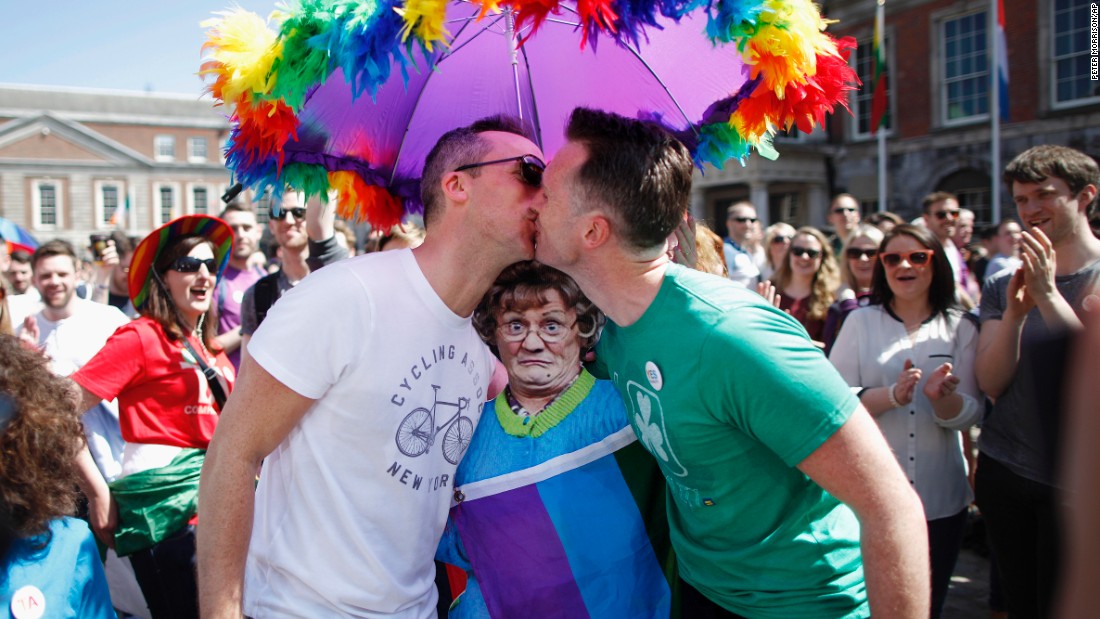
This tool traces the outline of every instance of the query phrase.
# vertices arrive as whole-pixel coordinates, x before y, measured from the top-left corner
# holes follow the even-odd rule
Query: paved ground
[[[972,550],[964,549],[960,555],[952,580],[942,619],[984,619],[989,617],[988,599],[989,591],[989,561]]]

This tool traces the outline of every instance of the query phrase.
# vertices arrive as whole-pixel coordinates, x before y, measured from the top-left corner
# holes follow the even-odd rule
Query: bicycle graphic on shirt
[[[439,433],[445,430],[442,442],[443,455],[450,464],[457,464],[470,443],[473,431],[472,419],[461,414],[469,405],[469,398],[459,397],[457,403],[438,400],[439,385],[433,385],[435,401],[430,410],[423,407],[416,408],[401,421],[396,434],[396,443],[400,452],[409,457],[417,457],[429,451]],[[442,405],[456,408],[455,415],[441,425],[436,426],[437,408]]]

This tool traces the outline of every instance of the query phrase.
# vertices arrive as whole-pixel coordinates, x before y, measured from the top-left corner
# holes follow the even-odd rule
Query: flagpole
[[[880,126],[877,131],[878,169],[878,212],[888,211],[887,184],[887,166],[886,135]],[[877,43],[884,47],[884,8],[885,0],[877,0],[875,31],[881,39]]]
[[[991,169],[991,215],[993,224],[998,224],[1001,220],[1001,192],[1000,171],[1001,167],[1000,146],[1000,90],[999,45],[1000,31],[999,0],[990,0],[991,7],[990,34],[991,47],[990,60],[990,102],[989,106],[991,127],[990,153]]]

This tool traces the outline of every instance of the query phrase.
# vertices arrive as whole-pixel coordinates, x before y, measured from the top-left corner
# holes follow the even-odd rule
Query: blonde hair
[[[784,222],[778,222],[767,227],[764,236],[764,245],[767,264],[774,270],[780,266],[772,263],[770,248],[773,240],[777,235],[784,234],[793,237],[796,231],[794,227]]]
[[[784,259],[772,277],[772,281],[780,291],[784,290],[791,281],[792,275],[790,265],[791,253],[790,248],[794,247],[794,238],[801,236],[809,236],[817,240],[821,248],[821,262],[813,278],[807,314],[807,319],[822,320],[826,317],[829,307],[834,301],[840,282],[839,270],[834,257],[831,245],[826,237],[814,227],[804,226],[796,230]]]

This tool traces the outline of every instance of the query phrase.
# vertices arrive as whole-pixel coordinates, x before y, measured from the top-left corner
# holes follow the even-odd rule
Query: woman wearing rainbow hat
[[[107,486],[85,450],[81,455],[81,476],[90,502],[91,522],[99,539],[129,558],[153,617],[198,616],[194,570],[194,531],[199,476],[206,448],[214,432],[221,408],[236,378],[231,364],[214,342],[217,323],[213,301],[217,280],[227,263],[234,236],[224,221],[203,214],[177,218],[146,236],[134,251],[129,278],[129,296],[141,317],[119,328],[96,356],[72,377],[82,390],[81,411],[103,400],[118,399],[121,431],[126,442],[120,478]]]

